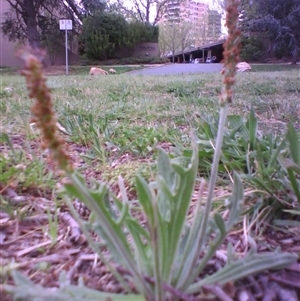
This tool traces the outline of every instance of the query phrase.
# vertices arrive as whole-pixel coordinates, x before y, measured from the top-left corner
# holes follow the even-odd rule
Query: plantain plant
[[[215,254],[232,228],[239,220],[243,202],[243,186],[238,175],[234,174],[233,192],[228,203],[229,215],[225,221],[218,213],[211,212],[228,107],[232,100],[232,89],[240,45],[240,33],[237,27],[239,0],[227,0],[227,23],[229,37],[225,44],[224,83],[220,103],[220,113],[219,126],[209,184],[207,198],[203,200],[204,180],[200,181],[199,198],[192,220],[187,219],[197,178],[198,164],[198,151],[196,138],[192,136],[192,157],[186,166],[173,162],[163,150],[159,150],[157,165],[158,172],[155,181],[148,183],[139,175],[135,177],[137,196],[146,222],[145,226],[141,225],[139,218],[133,215],[122,178],[118,180],[122,199],[117,198],[104,183],[97,183],[92,187],[88,187],[83,178],[73,167],[64,143],[58,135],[50,94],[43,76],[41,63],[31,54],[25,53],[26,69],[25,74],[30,95],[37,100],[32,110],[41,131],[44,145],[51,150],[52,159],[67,176],[69,182],[65,184],[66,195],[64,199],[74,217],[79,224],[91,247],[122,285],[127,294],[121,295],[95,291],[87,288],[81,283],[77,286],[70,285],[62,274],[60,280],[60,287],[55,289],[46,289],[34,284],[17,272],[13,273],[15,286],[5,286],[6,290],[14,294],[15,299],[21,297],[32,301],[85,300],[136,300],[161,301],[186,299],[202,292],[204,288],[214,284],[223,285],[252,274],[272,268],[281,268],[294,262],[297,258],[294,254],[276,252],[259,254],[255,251],[255,245],[243,258],[234,253],[232,245],[228,245],[226,265],[214,274],[199,279],[199,275],[203,272],[208,262]],[[89,221],[82,221],[73,206],[72,201],[73,196],[84,202],[92,212]],[[104,257],[102,253],[103,243],[110,253],[110,257]],[[91,231],[101,238],[101,246],[92,238]],[[136,295],[132,289],[132,284],[134,284]]]

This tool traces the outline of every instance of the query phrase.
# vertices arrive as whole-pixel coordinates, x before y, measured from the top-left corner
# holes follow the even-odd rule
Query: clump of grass
[[[98,169],[101,171],[101,177],[104,181],[109,183],[111,185],[118,185],[118,178],[121,176],[124,180],[127,188],[128,186],[128,191],[132,191],[135,190],[135,178],[136,174],[138,174],[148,181],[153,181],[155,178],[154,174],[156,173],[155,167],[149,163],[145,163],[138,161],[129,160],[128,162],[111,164],[105,165]]]

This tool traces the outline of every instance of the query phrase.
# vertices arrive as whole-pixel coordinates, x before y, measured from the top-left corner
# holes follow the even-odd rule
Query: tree
[[[209,30],[208,17],[208,13],[207,13],[202,16],[202,17],[198,19],[194,25],[194,42],[193,44],[197,47],[207,44],[209,41]]]
[[[176,22],[166,22],[166,23],[160,26],[159,33],[159,43],[160,47],[161,55],[172,55],[172,60],[174,64],[175,61],[175,53],[180,50],[181,45],[181,41],[178,37],[178,33],[180,25],[180,23]]]
[[[97,12],[103,12],[107,7],[107,1],[103,0],[81,0],[81,5],[83,8],[83,15],[85,16],[93,14]]]
[[[46,49],[50,60],[51,65],[54,65],[59,51],[64,42],[65,36],[63,31],[59,30],[58,26],[57,21],[55,18],[47,16],[45,16],[41,19],[43,20],[39,20],[39,24],[41,29],[41,47]],[[71,38],[71,35],[68,35],[69,39]]]
[[[187,48],[190,48],[194,41],[194,24],[188,21],[183,21],[177,24],[178,29],[177,36],[179,40],[180,45],[180,49],[182,53],[183,61],[184,62],[185,61],[185,57],[184,52]]]
[[[159,32],[158,26],[154,26],[150,24],[139,22],[141,21],[132,20],[127,23],[126,45],[132,48],[138,44],[141,43],[149,42],[156,43],[158,42],[158,38]]]
[[[122,46],[126,45],[127,29],[127,23],[125,19],[122,15],[114,13],[106,12],[97,12],[92,15],[87,17],[83,22],[83,30],[81,36],[80,35],[81,40],[84,44],[85,52],[88,58],[96,60],[105,60],[112,57],[116,49]]]
[[[112,2],[116,4],[114,7],[120,11],[123,15],[130,19],[133,19],[141,22],[150,24],[155,25],[159,22],[162,17],[165,7],[169,0],[134,0],[130,1],[132,6],[128,6],[127,2],[123,0],[116,0]],[[151,20],[151,14],[153,14],[153,20]]]
[[[245,36],[249,33],[255,34],[256,33],[265,33],[272,43],[272,48],[278,53],[282,55],[288,54],[292,55],[292,63],[296,64],[300,54],[300,0],[251,0],[242,0],[242,9],[241,28]]]
[[[40,48],[41,44],[41,28],[39,22],[46,14],[55,19],[58,20],[63,16],[68,19],[72,19],[75,27],[82,15],[76,0],[67,0],[63,1],[59,0],[5,0],[10,4],[11,10],[5,14],[4,22],[2,24],[2,30],[5,36],[11,41],[25,42],[27,39],[32,48]]]
[[[215,41],[219,39],[221,35],[221,14],[216,10],[209,10],[208,13],[208,30],[210,41]]]
[[[263,57],[264,53],[264,45],[262,41],[259,37],[242,37],[242,47],[240,55],[241,60],[244,61],[258,61]]]

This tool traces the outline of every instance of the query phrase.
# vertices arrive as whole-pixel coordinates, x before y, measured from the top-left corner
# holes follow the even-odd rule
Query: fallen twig
[[[300,289],[300,285],[299,281],[297,282],[293,282],[293,281],[281,278],[274,275],[270,275],[269,278],[274,281],[278,283],[282,284],[295,288]]]
[[[220,299],[220,300],[225,301],[233,301],[233,299],[228,295],[227,295],[221,287],[216,285],[204,285],[203,288],[207,291]]]
[[[27,248],[16,253],[15,255],[16,257],[20,257],[25,255],[39,248],[49,245],[53,243],[53,240],[48,240],[46,241],[41,243]],[[61,235],[56,238],[55,243],[56,243],[61,240],[64,236],[65,235]]]
[[[71,231],[71,241],[77,242],[81,235],[80,225],[79,227],[79,225],[72,216],[68,213],[60,213],[59,216],[62,221],[70,227]]]
[[[78,259],[75,263],[73,267],[68,271],[67,275],[67,279],[69,282],[70,284],[72,279],[72,278],[75,273],[78,269],[82,263],[83,259],[79,258]]]

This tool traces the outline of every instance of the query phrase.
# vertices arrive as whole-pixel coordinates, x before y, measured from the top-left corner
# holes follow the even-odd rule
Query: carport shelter
[[[223,45],[225,41],[226,40],[221,40],[216,42],[215,42],[201,46],[201,47],[189,49],[184,51],[184,60],[183,57],[183,52],[178,53],[180,52],[175,53],[174,58],[174,62],[179,62],[177,63],[185,62],[189,62],[192,60],[199,59],[200,62],[205,62],[207,57],[215,57],[215,58],[214,62],[219,63],[223,60]],[[169,55],[168,58],[169,58],[172,63],[173,61],[173,55]]]

